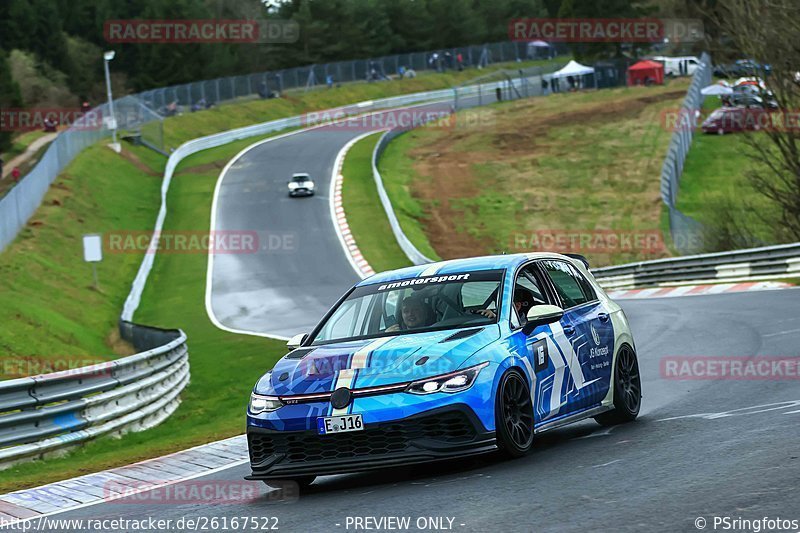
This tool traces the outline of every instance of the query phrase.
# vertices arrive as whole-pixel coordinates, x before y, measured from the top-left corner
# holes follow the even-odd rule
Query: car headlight
[[[261,413],[274,411],[284,405],[280,399],[276,397],[259,395],[252,392],[250,400],[249,407],[250,413],[256,415]]]
[[[488,361],[477,365],[464,369],[458,371],[413,382],[406,387],[406,392],[417,394],[429,394],[439,392],[453,393],[462,391],[468,389],[472,386],[480,371],[488,365]]]

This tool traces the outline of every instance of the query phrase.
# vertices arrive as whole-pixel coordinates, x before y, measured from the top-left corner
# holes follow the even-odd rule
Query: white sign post
[[[94,288],[98,289],[98,281],[96,267],[95,263],[102,261],[102,235],[98,234],[87,234],[83,236],[83,249],[84,261],[92,264],[94,284]]]

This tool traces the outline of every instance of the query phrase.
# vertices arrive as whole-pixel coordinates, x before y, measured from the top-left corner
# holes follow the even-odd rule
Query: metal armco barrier
[[[798,276],[800,272],[800,243],[788,244],[718,253],[697,255],[663,259],[602,268],[592,269],[592,273],[601,285],[609,289],[623,289],[664,284],[674,284],[719,281],[735,282],[748,280]]]
[[[159,424],[175,410],[180,402],[179,396],[189,380],[189,366],[186,336],[182,331],[146,328],[144,343],[159,344],[158,337],[169,341],[158,347],[117,360],[72,370],[10,380],[0,382],[0,469],[20,461],[33,459],[94,438],[102,435],[144,430]],[[141,336],[135,324],[124,324],[131,340]]]
[[[372,157],[372,171],[379,197],[390,224],[394,235],[400,247],[412,263],[416,265],[420,265],[433,262],[433,260],[427,257],[419,251],[405,234],[401,227],[384,186],[382,177],[377,167],[377,163],[389,142],[402,133],[401,129],[384,132],[375,147]]]
[[[476,107],[495,103],[498,99],[492,95],[497,91],[507,100],[544,95],[541,86],[541,78],[560,67],[556,67],[547,72],[538,68],[530,68],[514,72],[518,77],[511,78],[509,71],[497,73],[506,78],[495,82],[460,87],[456,89],[453,104],[452,111],[468,107]],[[398,136],[405,133],[406,129],[394,129],[384,133],[376,144],[372,157],[372,171],[379,197],[395,237],[400,247],[413,264],[420,265],[434,262],[419,251],[405,234],[398,220],[385,188],[382,177],[378,169],[378,162],[389,143]],[[469,105],[464,105],[464,98],[478,98],[477,102],[473,102]],[[437,116],[430,119],[435,121]]]
[[[167,195],[173,174],[179,163],[189,155],[235,141],[293,128],[313,127],[317,124],[309,121],[315,116],[321,117],[324,121],[321,125],[328,125],[331,119],[343,118],[412,104],[446,102],[452,103],[454,110],[457,99],[484,93],[498,87],[507,88],[509,83],[506,79],[502,81],[458,88],[458,95],[454,89],[447,89],[418,93],[362,102],[328,110],[268,122],[240,128],[188,141],[176,149],[170,156],[166,165],[161,191],[161,205],[154,229],[157,234],[162,230],[167,211]],[[123,309],[121,320],[130,322],[139,305],[144,288],[157,254],[157,241],[153,240],[143,260]],[[521,79],[520,83],[532,83],[539,79],[542,69],[534,69],[539,74]]]

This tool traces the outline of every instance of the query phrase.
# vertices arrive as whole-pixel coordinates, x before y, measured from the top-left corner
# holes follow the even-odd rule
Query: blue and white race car
[[[353,472],[464,456],[499,450],[515,458],[530,450],[536,434],[589,417],[605,425],[635,420],[641,404],[641,383],[634,341],[624,311],[608,297],[579,258],[545,252],[453,260],[376,274],[358,283],[339,300],[310,334],[299,335],[288,342],[292,350],[257,382],[250,400],[247,417],[247,433],[252,473],[247,479],[295,481],[306,486],[318,475]]]

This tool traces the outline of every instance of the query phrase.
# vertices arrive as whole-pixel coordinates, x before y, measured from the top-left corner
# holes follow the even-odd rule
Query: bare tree
[[[777,238],[800,240],[800,130],[800,14],[800,2],[796,0],[726,0],[715,4],[718,24],[728,42],[744,56],[755,60],[759,76],[766,81],[767,90],[761,90],[761,97],[765,102],[769,99],[777,103],[779,109],[771,114],[770,126],[756,134],[746,135],[746,142],[751,149],[749,156],[757,163],[755,169],[748,172],[747,176],[757,191],[773,201],[777,212],[774,218],[782,226],[775,231]]]

